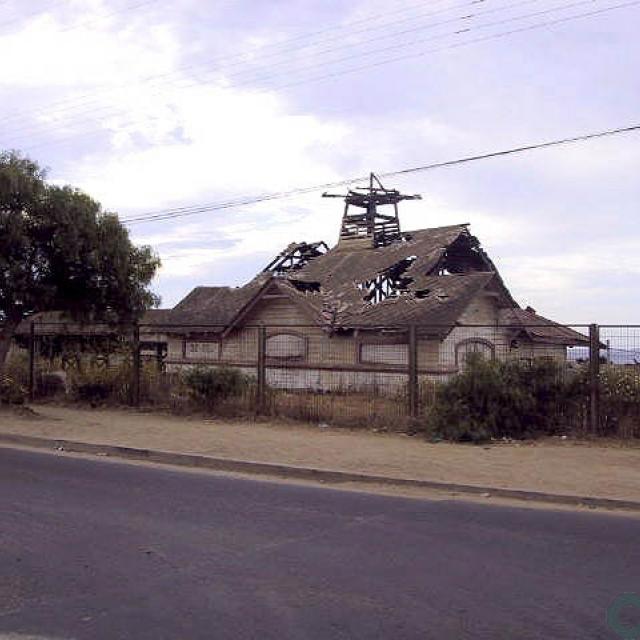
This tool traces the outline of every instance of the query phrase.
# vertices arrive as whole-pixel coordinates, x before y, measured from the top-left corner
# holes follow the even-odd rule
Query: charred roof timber
[[[277,276],[282,276],[298,270],[304,267],[309,261],[322,255],[328,251],[328,246],[323,242],[310,243],[302,242],[300,243],[292,243],[267,265],[263,272],[269,272]]]
[[[398,213],[398,203],[404,200],[414,200],[421,199],[420,195],[405,195],[394,189],[386,189],[376,175],[371,172],[368,187],[349,190],[346,195],[331,194],[325,193],[323,197],[344,198],[345,205],[339,242],[341,246],[353,247],[357,246],[377,248],[385,246],[401,238],[401,234]],[[378,211],[379,206],[393,206],[393,214],[383,214]],[[351,207],[365,210],[364,213],[351,213]]]
[[[413,278],[404,275],[405,271],[410,267],[417,258],[417,256],[408,256],[385,270],[374,278],[357,284],[357,288],[365,293],[364,300],[374,304],[382,301],[388,298],[397,296],[406,293],[410,293],[409,287],[413,282]]]
[[[495,266],[481,247],[477,238],[468,233],[461,233],[456,240],[447,247],[446,251],[441,260],[438,270],[438,275],[461,274],[473,272],[492,272],[496,271]]]

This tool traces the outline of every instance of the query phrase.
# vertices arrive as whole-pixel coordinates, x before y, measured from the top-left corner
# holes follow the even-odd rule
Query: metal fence
[[[141,325],[124,328],[34,321],[18,340],[21,349],[13,351],[27,361],[26,382],[34,399],[83,385],[89,398],[93,383],[98,402],[109,392],[113,399],[136,406],[153,405],[179,410],[193,408],[194,390],[185,382],[194,371],[219,370],[238,372],[233,385],[214,394],[216,400],[206,404],[206,411],[225,416],[255,415],[285,417],[321,423],[401,429],[424,424],[447,383],[467,370],[472,359],[500,362],[517,362],[524,366],[548,361],[561,382],[580,380],[584,389],[577,406],[545,405],[545,411],[557,413],[558,422],[579,433],[640,436],[640,325],[574,325],[564,327],[575,332],[567,347],[568,337],[542,331],[540,326],[486,325],[365,327],[331,331],[316,326],[293,323],[245,326],[233,331],[210,325]],[[111,391],[100,387],[108,377]]]

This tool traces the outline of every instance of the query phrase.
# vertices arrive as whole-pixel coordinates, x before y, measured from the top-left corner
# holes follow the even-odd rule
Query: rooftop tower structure
[[[342,198],[345,202],[345,207],[343,215],[338,247],[351,249],[362,248],[376,248],[386,246],[400,238],[401,234],[398,212],[398,205],[401,201],[421,199],[420,195],[405,195],[394,189],[388,189],[383,186],[380,180],[375,174],[371,172],[368,187],[355,188],[344,195],[324,193],[322,197]],[[391,213],[381,213],[378,208],[384,206],[394,207]],[[358,209],[354,213],[353,208]]]

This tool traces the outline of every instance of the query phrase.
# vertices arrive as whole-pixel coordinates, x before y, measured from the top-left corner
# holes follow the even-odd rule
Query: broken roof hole
[[[310,243],[302,242],[300,243],[292,243],[285,248],[282,252],[275,257],[263,271],[270,272],[276,276],[286,276],[288,273],[297,271],[303,268],[312,260],[325,254],[329,249],[326,243],[322,242],[318,242]]]
[[[290,282],[298,291],[306,293],[310,292],[315,293],[320,292],[321,288],[320,283],[316,282],[304,282],[292,279]]]

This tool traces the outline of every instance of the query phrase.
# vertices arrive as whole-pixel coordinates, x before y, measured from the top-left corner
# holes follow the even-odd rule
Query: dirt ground
[[[314,425],[218,420],[179,417],[119,410],[94,410],[39,405],[34,408],[36,415],[20,414],[7,410],[0,412],[0,432],[67,439],[92,443],[110,444],[253,461],[272,462],[327,469],[368,473],[389,476],[587,496],[640,501],[640,447],[609,445],[553,438],[533,443],[499,444],[481,446],[426,442],[417,436],[357,431]]]

